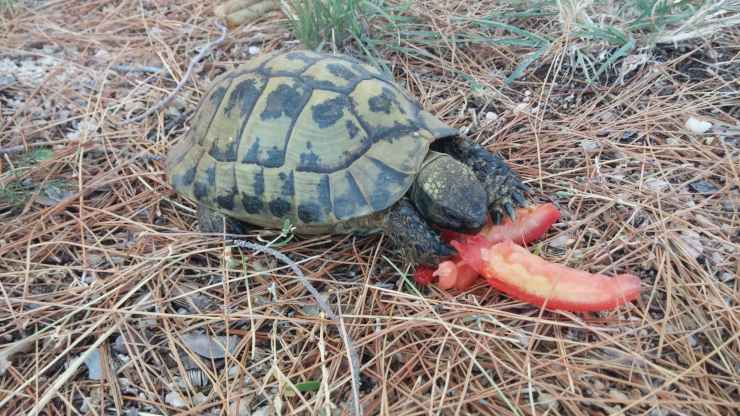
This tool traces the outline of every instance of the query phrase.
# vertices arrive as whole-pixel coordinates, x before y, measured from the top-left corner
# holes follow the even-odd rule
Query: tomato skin
[[[560,219],[560,213],[553,203],[546,203],[535,207],[523,208],[516,209],[516,221],[507,218],[497,225],[492,223],[489,218],[486,226],[477,234],[473,235],[461,233],[449,230],[442,230],[441,235],[442,239],[448,242],[455,240],[464,243],[467,239],[477,235],[485,236],[490,242],[501,242],[507,240],[511,240],[520,245],[526,245],[541,238],[552,225]]]
[[[429,285],[433,281],[433,277],[434,269],[429,268],[424,266],[418,266],[414,273],[414,279],[416,283],[420,285],[425,286]]]
[[[514,298],[530,304],[550,310],[562,310],[574,312],[594,312],[612,309],[638,298],[640,293],[640,281],[638,277],[624,273],[613,277],[581,271],[544,260],[509,240],[494,244],[479,236],[467,240],[464,244],[456,241],[452,243],[460,253],[463,261],[485,277],[490,285]]]
[[[510,240],[519,245],[526,245],[541,238],[545,233],[556,221],[560,219],[560,213],[553,203],[548,203],[529,208],[520,208],[516,210],[517,218],[515,222],[508,218],[503,220],[501,224],[488,226],[480,233],[492,242],[499,242]]]
[[[474,269],[466,264],[462,261],[458,261],[455,265],[457,269],[457,277],[455,285],[455,289],[463,291],[469,289],[479,278],[479,273]]]

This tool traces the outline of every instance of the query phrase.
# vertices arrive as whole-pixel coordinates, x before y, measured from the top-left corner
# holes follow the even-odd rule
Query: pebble
[[[527,103],[519,103],[514,107],[513,112],[515,114],[523,113],[527,113],[529,112],[528,105]]]
[[[593,140],[583,140],[581,141],[580,142],[580,147],[587,152],[594,152],[600,149],[601,145],[597,142]]]
[[[647,188],[655,192],[660,192],[664,190],[670,186],[670,183],[664,180],[660,179],[647,179],[644,183]]]
[[[718,188],[711,183],[705,180],[700,180],[689,183],[689,187],[696,193],[709,193],[709,194],[717,192]]]
[[[165,402],[170,405],[174,407],[180,408],[185,407],[187,403],[183,400],[179,393],[175,391],[170,391],[165,397]]]
[[[724,272],[719,275],[719,280],[723,282],[728,283],[735,279],[735,277],[732,273],[728,272]]]
[[[697,258],[703,253],[704,249],[701,236],[697,232],[690,230],[686,230],[680,233],[680,239],[688,255],[692,256],[693,258]]]
[[[560,404],[556,398],[552,395],[548,393],[540,393],[537,399],[537,404],[541,406],[546,408],[549,412],[556,412],[560,409]]]
[[[260,53],[260,48],[255,46],[250,46],[248,49],[248,53],[251,55],[256,55]]]
[[[621,402],[628,402],[629,398],[626,394],[619,390],[615,389],[610,389],[609,391],[609,395],[612,399],[617,400]]]
[[[691,116],[687,120],[685,124],[686,128],[694,133],[701,134],[706,132],[712,127],[712,123]]]
[[[571,236],[567,234],[562,234],[557,236],[550,240],[549,245],[554,248],[563,249],[567,246],[572,245],[575,240],[571,238]]]

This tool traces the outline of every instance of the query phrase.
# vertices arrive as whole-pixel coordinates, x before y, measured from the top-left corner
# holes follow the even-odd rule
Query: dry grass
[[[547,313],[514,301],[484,284],[464,293],[412,287],[409,269],[380,236],[295,238],[280,247],[342,314],[361,361],[361,399],[365,414],[729,415],[740,409],[739,217],[738,161],[740,30],[726,27],[675,46],[644,47],[648,58],[619,80],[620,59],[597,83],[587,84],[571,61],[573,48],[604,48],[560,34],[567,23],[554,14],[510,22],[538,33],[550,33],[552,45],[509,86],[504,81],[535,46],[490,42],[459,42],[452,34],[491,35],[476,24],[447,18],[450,14],[483,17],[501,12],[493,2],[416,2],[410,10],[435,36],[434,46],[390,34],[373,49],[399,80],[441,118],[503,154],[534,188],[532,200],[556,202],[564,218],[536,249],[550,260],[595,272],[640,274],[645,292],[639,301],[606,314]],[[222,240],[197,234],[193,204],[176,196],[165,182],[162,157],[188,126],[187,120],[209,79],[249,57],[249,45],[265,51],[297,47],[280,13],[231,31],[226,42],[204,60],[171,106],[140,124],[121,124],[171,92],[200,47],[220,36],[211,19],[213,2],[161,0],[146,2],[57,0],[4,9],[0,22],[0,66],[15,64],[14,79],[0,77],[0,367],[0,414],[121,414],[136,407],[143,414],[247,414],[258,409],[294,414],[348,411],[352,399],[346,349],[336,327],[317,312],[316,303],[288,267],[268,256],[224,247]],[[237,348],[221,360],[201,360],[185,347],[183,333],[193,331],[241,337]],[[689,115],[713,121],[715,128],[706,134],[693,134],[683,126]],[[92,378],[83,360],[100,355],[102,375]],[[501,38],[512,35],[499,27]]]

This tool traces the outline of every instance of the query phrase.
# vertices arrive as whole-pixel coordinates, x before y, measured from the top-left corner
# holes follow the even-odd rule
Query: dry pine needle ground
[[[360,397],[365,414],[729,415],[740,411],[740,324],[738,283],[738,162],[740,31],[718,20],[705,31],[665,32],[681,41],[631,49],[589,84],[575,64],[579,48],[604,48],[562,34],[569,21],[584,20],[584,10],[562,8],[513,22],[530,33],[551,34],[549,47],[539,50],[510,42],[482,42],[490,36],[512,37],[506,26],[484,27],[482,18],[512,11],[493,2],[418,1],[385,3],[389,11],[415,17],[424,29],[398,36],[388,31],[375,46],[376,58],[433,113],[503,155],[533,188],[532,201],[557,203],[564,217],[535,250],[550,260],[594,272],[639,274],[644,288],[640,301],[604,314],[547,313],[514,301],[483,284],[465,293],[412,287],[407,266],[380,237],[279,238],[277,248],[288,256],[342,314],[361,364]],[[205,58],[170,105],[140,123],[123,124],[171,92],[199,49],[219,36],[211,1],[56,1],[0,2],[0,140],[0,414],[8,414],[154,414],[323,414],[349,412],[352,400],[346,348],[335,325],[321,316],[314,300],[286,266],[268,255],[225,248],[222,240],[197,234],[193,205],[173,194],[163,174],[163,156],[188,127],[188,119],[210,79],[255,54],[300,47],[280,12],[230,30],[227,40]],[[193,352],[193,334],[231,344],[226,354],[208,359]],[[540,53],[512,83],[505,82],[528,53]],[[690,117],[712,122],[712,130],[700,134],[685,125]]]

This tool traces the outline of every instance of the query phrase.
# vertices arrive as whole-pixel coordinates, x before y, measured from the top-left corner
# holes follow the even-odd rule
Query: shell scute
[[[294,78],[286,77],[274,77],[269,79],[261,96],[255,104],[252,114],[244,122],[239,146],[237,150],[237,160],[246,163],[255,163],[265,167],[280,167],[285,163],[286,149],[294,124],[311,96],[311,90]]]
[[[408,174],[403,172],[398,171],[389,166],[382,161],[372,157],[364,156],[348,168],[360,188],[366,196],[373,210],[380,210],[394,203],[399,198],[395,191],[398,189],[403,189],[404,184],[409,180]]]
[[[358,82],[369,78],[367,72],[354,67],[347,64],[347,62],[336,58],[326,58],[317,62],[304,71],[302,75],[314,88],[338,92],[345,94],[351,91]]]
[[[322,173],[330,173],[347,167],[357,159],[370,146],[369,137],[358,127],[359,123],[352,110],[352,104],[347,96],[335,92],[320,90],[314,90],[308,108],[298,117],[286,152],[287,164],[294,166],[299,171]]]
[[[244,126],[261,95],[267,81],[264,77],[256,73],[247,73],[231,79],[230,87],[222,99],[222,108],[214,114],[208,132],[210,139],[209,153],[214,159],[224,162],[237,162],[238,151],[243,135]],[[208,145],[206,140],[204,146]]]
[[[344,220],[355,217],[360,212],[360,216],[370,214],[373,210],[353,174],[347,170],[341,170],[330,175],[331,179],[331,187],[333,199],[333,208],[337,219]]]
[[[298,76],[306,70],[310,66],[320,59],[322,55],[307,51],[294,51],[282,54],[278,54],[265,62],[262,66],[260,71],[270,76]]]

